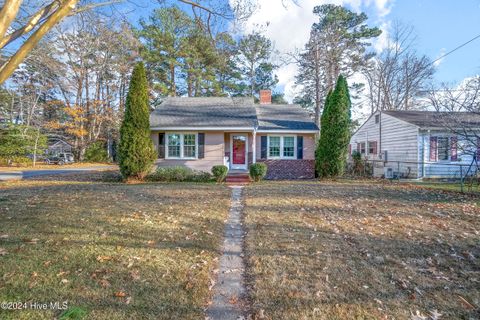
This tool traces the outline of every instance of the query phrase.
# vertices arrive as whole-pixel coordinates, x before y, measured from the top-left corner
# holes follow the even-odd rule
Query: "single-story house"
[[[48,142],[48,146],[46,152],[47,154],[56,156],[62,153],[71,153],[72,151],[72,146],[68,143],[63,140],[59,139],[57,139]]]
[[[363,125],[352,135],[349,148],[351,153],[356,149],[365,159],[372,160],[374,176],[399,176],[405,178],[458,178],[466,175],[475,155],[480,162],[480,114],[465,112],[406,111],[380,111],[371,115]],[[477,173],[478,169],[475,165],[470,169],[469,175]]]
[[[262,90],[259,104],[254,104],[253,98],[211,97],[168,97],[150,115],[151,136],[158,155],[156,166],[185,166],[192,169],[209,172],[214,165],[224,165],[236,172],[247,172],[249,165],[258,162],[265,162],[268,167],[266,179],[302,179],[314,177],[314,159],[315,137],[319,129],[306,111],[298,105],[280,105],[271,103],[271,92]]]

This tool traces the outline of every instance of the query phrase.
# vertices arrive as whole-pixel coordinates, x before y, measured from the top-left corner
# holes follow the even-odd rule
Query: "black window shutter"
[[[158,158],[160,159],[164,159],[165,157],[165,133],[159,133],[159,137],[158,152]]]
[[[198,133],[198,157],[199,159],[203,159],[205,155],[204,156],[205,150],[205,133]]]
[[[267,157],[267,136],[261,136],[261,159],[266,159]]]
[[[303,136],[297,136],[297,159],[303,159]]]

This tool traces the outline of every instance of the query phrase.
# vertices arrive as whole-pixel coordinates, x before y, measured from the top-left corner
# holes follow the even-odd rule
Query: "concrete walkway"
[[[243,206],[241,199],[243,186],[232,186],[232,201],[228,219],[225,228],[225,237],[222,255],[219,262],[220,263],[217,282],[213,288],[213,299],[212,303],[207,310],[207,319],[212,320],[237,320],[246,319],[246,305],[245,296],[246,292],[244,284],[243,240],[244,232],[241,219]]]

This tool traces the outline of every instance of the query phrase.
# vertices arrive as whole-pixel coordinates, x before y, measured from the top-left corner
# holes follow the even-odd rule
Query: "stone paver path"
[[[217,282],[213,288],[213,299],[212,303],[207,310],[207,319],[212,320],[236,320],[245,319],[246,314],[245,309],[245,291],[244,283],[243,240],[244,232],[241,219],[243,205],[241,199],[243,186],[232,186],[232,202],[227,223],[225,227],[225,238],[223,248],[223,253],[219,262],[220,262]]]

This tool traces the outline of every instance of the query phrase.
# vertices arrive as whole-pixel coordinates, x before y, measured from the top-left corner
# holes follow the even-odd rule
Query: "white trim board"
[[[250,127],[183,127],[167,128],[153,127],[149,129],[152,131],[194,131],[198,132],[203,131],[214,131],[235,132],[252,132],[255,130]],[[275,129],[270,130],[257,130],[256,133],[289,133],[296,134],[294,133],[303,134],[310,133],[314,134],[319,132],[319,130],[295,130]]]
[[[196,132],[203,131],[218,131],[239,132],[252,132],[254,131],[253,127],[175,127],[167,128],[155,127],[151,127],[150,130],[153,131],[198,131]]]

